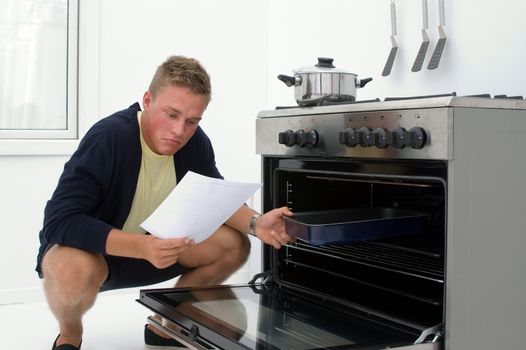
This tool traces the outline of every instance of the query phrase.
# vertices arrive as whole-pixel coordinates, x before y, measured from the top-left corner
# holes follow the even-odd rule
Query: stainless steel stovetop
[[[475,111],[480,114],[495,117],[504,113],[526,114],[526,101],[520,97],[489,97],[484,95],[457,97],[459,96],[446,95],[428,97],[388,98],[383,101],[378,100],[339,105],[334,105],[300,108],[281,108],[259,112],[256,122],[256,153],[260,154],[332,157],[399,158],[412,159],[451,159],[455,116],[461,111]],[[474,124],[472,132],[481,132],[476,130],[483,126]]]

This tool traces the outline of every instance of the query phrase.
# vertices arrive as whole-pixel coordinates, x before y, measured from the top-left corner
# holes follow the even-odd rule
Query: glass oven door
[[[385,320],[362,311],[336,305],[326,300],[319,300],[315,296],[281,288],[272,283],[236,286],[223,286],[183,289],[161,289],[141,290],[139,302],[162,317],[162,322],[157,322],[152,318],[158,327],[166,331],[192,349],[278,349],[295,350],[318,349],[385,349],[390,348],[419,349],[440,349],[440,343],[414,344],[421,334],[423,330]]]

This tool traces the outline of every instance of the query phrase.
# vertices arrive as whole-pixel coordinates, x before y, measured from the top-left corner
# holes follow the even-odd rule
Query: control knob
[[[358,134],[359,144],[363,147],[368,147],[372,145],[372,141],[373,139],[372,134],[370,129],[366,127],[363,127],[358,130]]]
[[[296,134],[291,130],[287,130],[283,132],[280,132],[278,136],[279,140],[278,139],[279,144],[282,144],[288,147],[291,147],[297,143],[296,140]]]
[[[374,145],[378,148],[382,149],[387,147],[388,145],[388,137],[387,130],[384,128],[378,128],[373,131],[373,139]]]
[[[318,144],[319,138],[317,131],[313,129],[312,129],[308,131],[300,130],[296,131],[297,138],[298,142],[298,145],[301,147],[307,146],[314,147]]]
[[[420,127],[414,127],[409,130],[409,146],[410,146],[415,149],[420,149],[424,147],[427,142],[427,135],[424,129]]]
[[[400,127],[390,131],[390,137],[389,143],[395,147],[395,148],[400,149],[404,148],[406,145],[406,131],[404,128]]]
[[[353,128],[348,128],[344,131],[339,132],[339,143],[347,146],[348,147],[352,147],[356,146],[359,142],[358,131]]]

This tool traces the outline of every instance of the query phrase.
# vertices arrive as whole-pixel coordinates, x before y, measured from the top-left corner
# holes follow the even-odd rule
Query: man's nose
[[[170,132],[173,134],[178,135],[182,135],[184,130],[184,126],[185,126],[183,118],[177,118],[173,120],[170,125]]]

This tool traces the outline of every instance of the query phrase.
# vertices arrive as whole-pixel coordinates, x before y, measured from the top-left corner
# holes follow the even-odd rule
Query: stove
[[[316,217],[316,221],[299,222],[306,232],[298,232],[298,240],[278,250],[263,246],[263,271],[245,285],[181,289],[142,290],[139,301],[163,317],[161,322],[151,318],[151,323],[171,334],[192,349],[475,349],[524,349],[522,334],[526,320],[525,235],[526,219],[526,165],[523,154],[526,149],[526,101],[520,96],[487,95],[461,96],[452,93],[443,95],[377,99],[355,103],[301,108],[281,108],[259,112],[256,121],[256,152],[261,156],[263,189],[262,208],[266,211],[285,205],[292,209],[298,219]],[[314,239],[309,234],[314,232],[322,232]]]
[[[256,152],[260,154],[286,154],[334,157],[384,157],[430,159],[448,159],[452,158],[451,137],[454,110],[476,110],[481,113],[500,114],[495,110],[506,111],[522,111],[526,109],[526,101],[520,96],[512,96],[498,95],[492,98],[487,94],[458,97],[455,92],[450,94],[412,97],[387,97],[382,101],[376,100],[339,105],[320,106],[308,108],[282,108],[261,112],[258,116],[256,129],[258,142]],[[279,142],[275,142],[277,134]],[[480,127],[474,124],[473,128]]]

